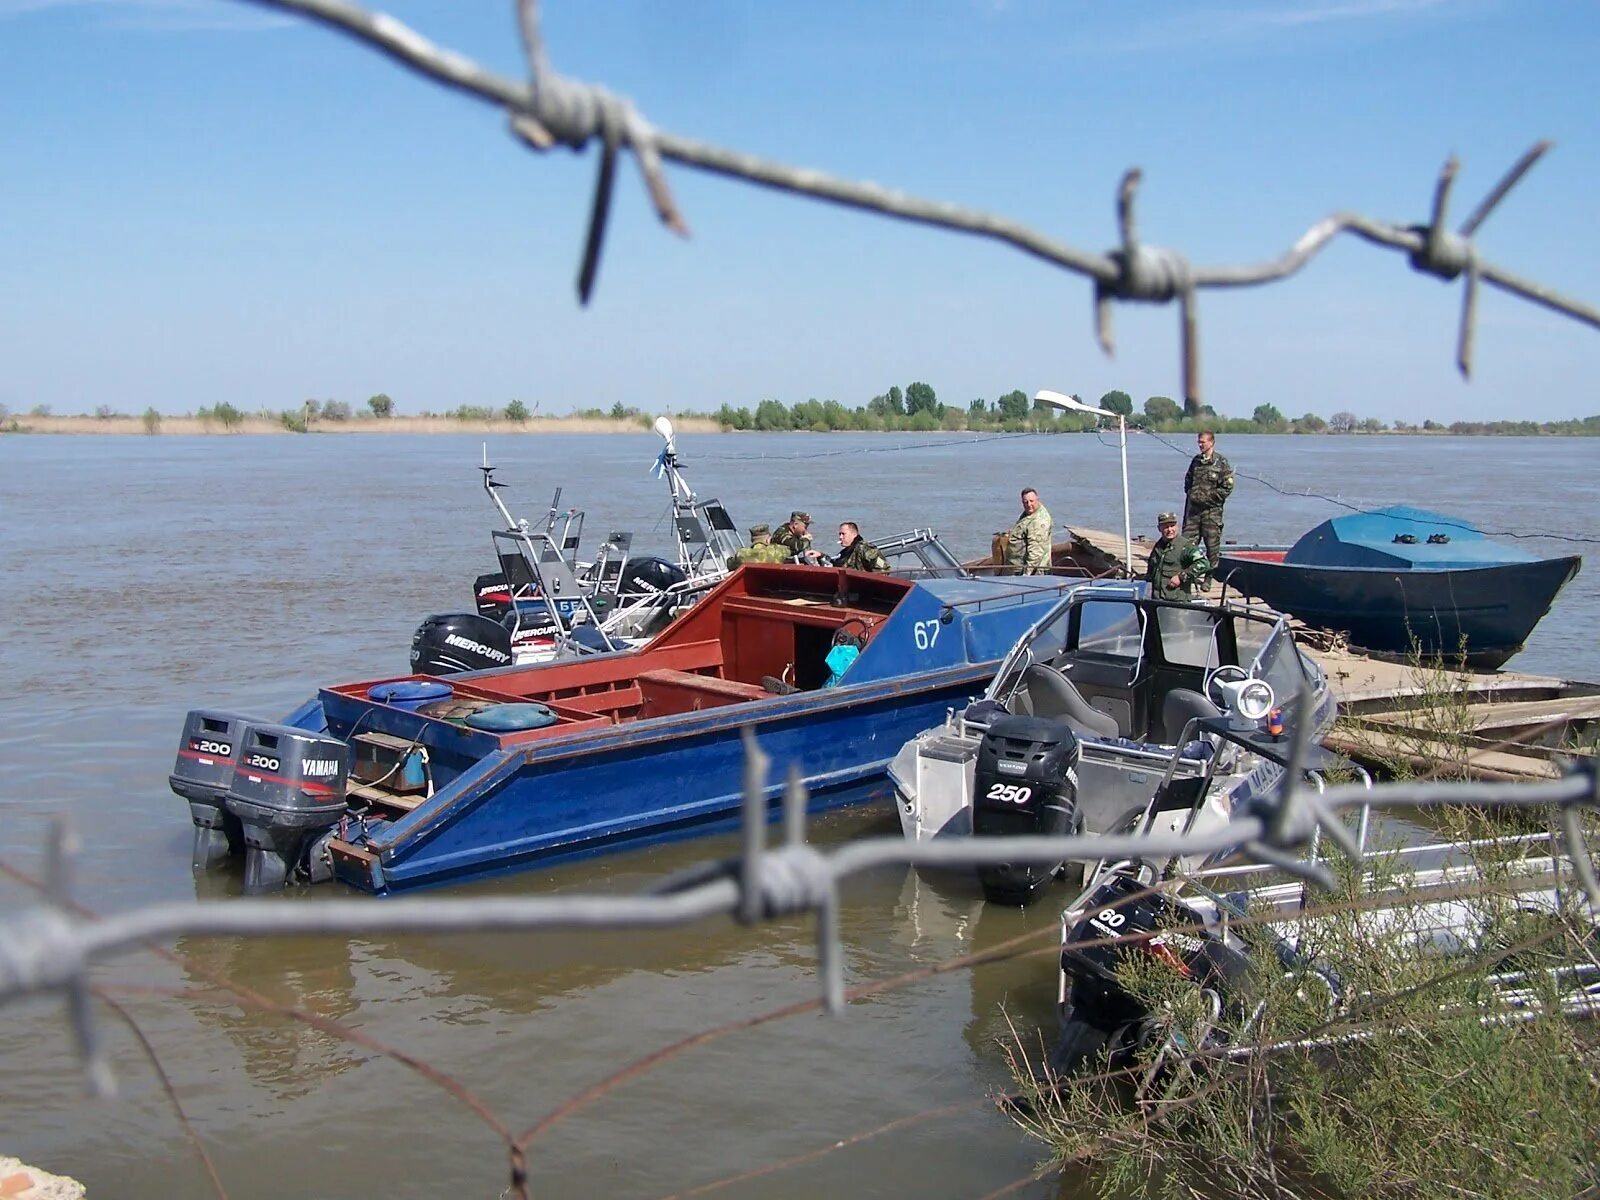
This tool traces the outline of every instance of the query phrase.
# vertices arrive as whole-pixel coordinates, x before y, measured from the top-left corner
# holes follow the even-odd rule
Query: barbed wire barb
[[[1103,348],[1111,352],[1110,304],[1117,300],[1180,304],[1182,384],[1191,416],[1200,406],[1197,290],[1267,284],[1292,276],[1343,232],[1406,254],[1413,269],[1448,280],[1469,272],[1456,360],[1470,372],[1477,283],[1481,281],[1600,330],[1600,309],[1484,261],[1473,246],[1473,235],[1490,212],[1552,144],[1542,140],[1516,162],[1457,233],[1443,228],[1448,181],[1437,184],[1429,224],[1404,226],[1341,210],[1317,222],[1276,259],[1235,266],[1195,267],[1188,256],[1139,244],[1132,218],[1133,195],[1143,174],[1136,168],[1124,175],[1118,202],[1127,209],[1121,248],[1105,254],[1083,250],[996,215],[767,160],[656,129],[629,101],[601,87],[563,77],[550,68],[538,29],[536,0],[518,0],[518,17],[531,74],[528,83],[506,79],[453,52],[445,51],[394,18],[339,0],[238,0],[310,18],[364,42],[433,80],[497,105],[507,113],[513,133],[532,149],[547,150],[561,144],[577,150],[612,128],[618,147],[633,150],[659,219],[677,234],[688,234],[665,180],[663,161],[860,210],[993,240],[1093,280],[1096,328]],[[581,301],[592,287],[604,223],[595,217],[606,208],[598,189],[578,285]]]

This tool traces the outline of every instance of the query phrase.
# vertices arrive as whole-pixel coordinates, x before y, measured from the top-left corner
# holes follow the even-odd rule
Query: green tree
[[[1003,420],[1014,421],[1026,420],[1033,404],[1027,394],[1019,389],[1006,393],[998,398],[997,405],[999,415]]]
[[[322,419],[335,422],[341,422],[348,421],[352,414],[350,405],[345,402],[332,399],[323,401],[320,414]]]
[[[771,431],[785,431],[794,429],[793,420],[787,407],[775,399],[767,399],[760,402],[753,417],[756,430]]]
[[[1282,428],[1286,422],[1280,410],[1274,405],[1268,403],[1256,406],[1252,415],[1252,420],[1256,425],[1268,428]]]
[[[1319,433],[1327,429],[1329,423],[1313,412],[1308,412],[1295,421],[1296,430],[1312,433]]]
[[[725,402],[718,410],[714,417],[723,428],[739,430],[748,430],[751,426],[751,415],[749,410],[743,407],[735,409]]]
[[[152,406],[147,408],[142,418],[143,427],[146,434],[153,435],[160,432],[162,418],[160,413]]]
[[[1183,415],[1183,408],[1167,396],[1154,396],[1147,399],[1143,406],[1144,413],[1154,423],[1174,422],[1180,420]]]
[[[376,418],[388,418],[393,415],[394,401],[386,394],[380,393],[369,397],[367,404]]]
[[[1131,397],[1123,390],[1111,390],[1101,396],[1099,403],[1099,407],[1126,417],[1133,413],[1133,403]]]
[[[969,404],[967,412],[967,422],[969,428],[975,428],[991,419],[988,403],[981,398],[972,400]]]
[[[1369,417],[1362,420],[1360,428],[1365,432],[1372,433],[1382,432],[1386,430],[1387,426],[1385,422],[1379,418],[1375,417]]]
[[[907,414],[914,416],[920,413],[926,413],[936,419],[942,417],[944,407],[937,399],[935,391],[932,387],[924,382],[914,382],[908,386],[904,395]]]
[[[513,399],[503,408],[503,416],[505,420],[520,423],[526,422],[529,418],[529,413],[525,404],[518,399]]]
[[[1333,413],[1329,420],[1329,428],[1335,433],[1348,433],[1354,430],[1358,424],[1358,419],[1355,414],[1348,411],[1341,411]]]
[[[616,421],[626,420],[630,414],[628,409],[621,400],[617,400],[614,404],[608,414],[610,419]]]

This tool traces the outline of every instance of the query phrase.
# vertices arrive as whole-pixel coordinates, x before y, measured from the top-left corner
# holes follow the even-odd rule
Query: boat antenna
[[[526,523],[513,518],[497,491],[507,486],[492,477],[496,468],[489,463],[487,452],[487,443],[484,441],[482,448],[482,463],[479,469],[482,473],[484,490],[504,518],[507,529],[512,531],[525,530]]]

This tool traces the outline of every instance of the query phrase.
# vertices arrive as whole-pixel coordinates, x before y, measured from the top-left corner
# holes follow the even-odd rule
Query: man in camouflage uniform
[[[1031,488],[1022,489],[1021,498],[1023,511],[1008,532],[1007,564],[1024,574],[1048,574],[1051,565],[1052,533],[1052,520],[1048,511],[1042,504],[1035,489]]]
[[[788,522],[779,528],[772,538],[772,543],[784,549],[788,555],[795,558],[814,559],[820,558],[820,554],[812,550],[812,539],[809,533],[811,518],[810,514],[801,510],[793,510]]]
[[[846,521],[841,524],[838,535],[842,551],[833,560],[833,566],[852,570],[871,572],[888,572],[890,568],[887,560],[877,548],[860,536],[858,523]]]
[[[774,544],[771,539],[770,528],[767,524],[758,524],[749,529],[751,544],[735,551],[727,560],[727,565],[730,571],[746,563],[781,563],[789,561],[790,556],[786,550]]]
[[[1198,454],[1193,457],[1186,473],[1185,484],[1186,497],[1183,530],[1185,537],[1204,541],[1208,573],[1220,564],[1224,504],[1236,485],[1234,474],[1227,460],[1214,452],[1214,432],[1206,430],[1197,435]],[[1198,586],[1209,588],[1209,580],[1204,580]]]
[[[1166,600],[1190,601],[1194,587],[1205,580],[1209,567],[1204,552],[1187,535],[1180,537],[1177,513],[1163,512],[1157,518],[1160,537],[1150,550],[1145,578],[1156,598]]]

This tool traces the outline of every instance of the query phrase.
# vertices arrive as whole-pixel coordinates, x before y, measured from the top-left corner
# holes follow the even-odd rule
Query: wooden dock
[[[1373,657],[1351,649],[1339,635],[1307,627],[1290,617],[1298,641],[1326,672],[1344,718],[1327,741],[1329,748],[1371,764],[1402,760],[1421,772],[1463,758],[1465,772],[1480,778],[1507,780],[1553,778],[1559,773],[1559,760],[1577,744],[1587,748],[1578,752],[1593,758],[1600,725],[1600,685],[1506,671],[1420,670],[1411,664]],[[1106,576],[1124,573],[1122,534],[1071,526],[1070,537],[1055,546],[1057,569]],[[1152,542],[1143,536],[1134,538],[1127,574],[1143,579]],[[1215,583],[1205,600],[1234,599],[1268,609],[1260,600],[1224,591]],[[1438,718],[1428,712],[1443,695],[1450,731],[1438,733]]]

